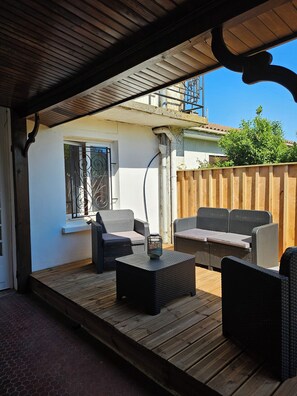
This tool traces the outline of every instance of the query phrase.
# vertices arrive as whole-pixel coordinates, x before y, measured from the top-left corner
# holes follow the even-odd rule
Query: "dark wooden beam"
[[[22,154],[27,140],[26,121],[27,120],[19,118],[17,114],[12,111],[11,114],[11,126],[12,148],[13,168],[14,190],[15,218],[16,249],[17,271],[16,275],[18,286],[18,291],[23,293],[27,291],[29,286],[29,276],[32,272],[31,259],[30,217],[29,198],[28,158]]]
[[[142,31],[137,33],[124,42],[120,42],[109,51],[107,51],[77,75],[43,94],[34,97],[26,103],[20,106],[16,110],[20,117],[25,117],[49,108],[70,98],[94,91],[104,84],[109,83],[123,75],[127,75],[139,69],[142,63],[154,58],[192,38],[224,23],[229,20],[262,4],[272,5],[275,0],[244,0],[236,2],[232,0],[201,1],[189,0],[167,16],[150,25]]]

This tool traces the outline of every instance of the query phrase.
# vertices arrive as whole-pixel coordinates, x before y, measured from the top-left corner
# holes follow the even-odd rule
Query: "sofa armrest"
[[[142,235],[143,235],[146,239],[149,234],[149,224],[145,221],[140,220],[135,218],[134,221],[134,231]]]
[[[144,236],[145,240],[144,245],[144,250],[147,251],[147,237],[148,237],[150,233],[149,228],[149,224],[145,221],[140,220],[135,218],[134,221],[134,231]]]
[[[197,216],[192,216],[194,217],[190,217],[178,219],[174,220],[174,224],[173,222],[174,228],[174,233],[190,229],[197,228]]]
[[[252,231],[252,262],[259,266],[267,268],[272,267],[278,266],[278,224],[275,223],[271,223],[256,227]]]

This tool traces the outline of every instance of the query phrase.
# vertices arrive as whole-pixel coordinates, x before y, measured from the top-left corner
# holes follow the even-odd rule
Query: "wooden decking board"
[[[194,325],[187,329],[160,345],[153,349],[155,352],[164,358],[168,360],[182,351],[186,348],[192,345],[201,338],[212,330],[220,326],[218,322],[210,316],[198,322]],[[181,362],[180,356],[176,360]],[[221,326],[219,330],[221,334]]]
[[[176,336],[184,330],[192,326],[198,322],[206,318],[206,316],[202,314],[192,315],[194,314],[190,314],[176,320],[173,327],[171,323],[166,326],[162,327],[159,331],[153,333],[141,340],[140,341],[141,344],[150,349],[154,349],[161,344]]]
[[[212,330],[206,334],[195,342],[168,360],[176,366],[185,371],[192,367],[199,361],[215,350],[227,340],[222,336],[221,325]]]
[[[197,311],[199,307],[205,307],[205,311],[209,312],[212,306],[212,301],[209,301],[209,296],[205,293],[203,293],[203,299],[200,299],[196,296],[185,299],[184,304],[179,304],[175,310],[171,309],[170,304],[161,311],[162,315],[160,320],[156,321],[154,317],[145,321],[145,325],[141,322],[137,324],[137,326],[126,332],[130,337],[139,342],[142,338],[146,337],[151,334],[161,330],[166,326],[171,326],[171,324],[188,314],[194,315]],[[199,313],[204,313],[200,309]],[[180,303],[183,300],[179,300]]]
[[[42,270],[41,270],[34,272],[34,278],[40,280],[48,281],[57,279],[57,274],[63,274],[63,277],[67,279],[67,278],[71,276],[72,273],[81,274],[85,271],[87,271],[91,273],[89,269],[92,265],[91,263],[90,265],[90,260],[81,260],[83,261],[79,261],[67,264],[63,264],[63,272],[61,270],[61,266],[57,266]]]
[[[243,352],[227,366],[206,384],[216,390],[220,392],[222,395],[227,396],[235,392],[256,370],[260,365],[259,363],[248,354]]]
[[[141,324],[141,325],[137,327],[132,329],[126,333],[128,336],[139,342],[142,339],[156,332],[161,330],[166,326],[172,326],[172,322],[173,323],[189,314],[197,313],[197,309],[206,306],[205,310],[209,310],[209,302],[205,293],[204,299],[200,299],[196,297],[193,297],[182,305],[179,305],[176,310],[170,310],[165,308],[161,312],[162,314],[160,318],[152,317],[151,321],[145,323],[145,325]]]
[[[176,299],[162,308],[160,314],[155,316],[147,315],[142,307],[129,300],[116,301],[115,271],[96,274],[93,266],[86,260],[32,273],[31,280],[32,290],[44,300],[86,328],[89,332],[150,377],[161,384],[173,393],[188,396],[205,395],[244,396],[252,394],[263,396],[296,395],[297,379],[288,380],[282,384],[270,374],[260,360],[251,356],[221,334],[221,296],[220,273],[196,267],[196,297],[184,296]]]
[[[222,370],[241,353],[241,349],[236,345],[229,340],[225,340],[221,345],[206,356],[188,370],[187,369],[187,373],[203,383],[207,382],[216,375]]]
[[[80,297],[82,301],[92,297],[96,295],[99,297],[103,294],[108,293],[108,295],[111,289],[114,293],[114,287],[115,287],[114,283],[107,281],[106,282],[102,281],[100,282],[92,280],[84,279],[81,285],[79,281],[75,281],[73,285],[67,285],[66,287],[60,286],[53,287],[57,292],[61,292],[70,299],[75,298],[77,302],[80,302]]]
[[[275,396],[284,396],[284,395],[288,396],[291,394],[286,392],[282,393],[278,393],[278,391],[274,393],[279,386],[280,382],[272,376],[269,370],[265,367],[261,367],[243,384],[241,386],[232,396],[239,396],[254,395],[258,394],[262,396],[269,396],[273,394]],[[295,393],[292,393],[291,396],[296,395],[296,381],[295,379],[293,388]],[[283,385],[290,383],[291,380],[287,380]]]
[[[93,301],[94,297],[95,298],[101,299],[111,295],[115,298],[114,288],[115,288],[114,282],[107,280],[105,284],[103,280],[101,283],[97,282],[91,282],[90,286],[86,285],[83,287],[77,287],[73,290],[69,290],[63,291],[64,295],[71,299],[75,299],[78,304],[84,305],[88,305],[88,303]],[[56,288],[55,289],[56,291],[60,291]]]

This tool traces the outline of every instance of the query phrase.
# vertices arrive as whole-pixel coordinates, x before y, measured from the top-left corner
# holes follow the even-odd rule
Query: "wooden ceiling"
[[[212,70],[220,66],[211,50],[211,29],[223,24],[225,41],[233,54],[251,54],[297,37],[297,1],[271,0],[244,0],[240,1],[228,0],[89,0],[2,0],[0,4],[0,106],[13,108],[22,117],[29,117],[38,111],[43,124],[52,126],[96,112],[196,75]]]

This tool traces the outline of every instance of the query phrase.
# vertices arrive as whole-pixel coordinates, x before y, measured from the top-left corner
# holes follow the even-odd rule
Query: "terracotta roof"
[[[213,123],[209,123],[205,125],[203,125],[203,128],[208,129],[214,131],[222,132],[226,133],[227,132],[231,129],[238,129],[240,128],[236,128]]]

